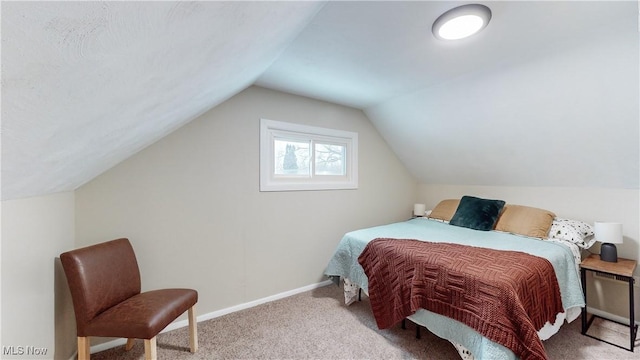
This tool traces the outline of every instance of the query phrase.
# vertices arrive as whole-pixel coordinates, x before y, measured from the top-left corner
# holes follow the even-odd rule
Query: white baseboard
[[[266,303],[281,299],[318,288],[333,284],[332,280],[326,280],[319,283],[309,285],[249,302],[197,316],[197,322],[201,322],[242,310],[257,306]],[[125,345],[127,339],[121,338],[93,346],[91,346],[90,352],[93,353],[100,352],[115,347]],[[162,333],[188,326],[188,320],[186,319],[171,323],[164,329],[160,332]],[[73,359],[77,353],[72,357]]]
[[[125,345],[127,341],[128,340],[124,338],[121,338],[103,343],[96,345],[90,347],[90,353],[95,353],[110,349],[116,347]]]
[[[587,307],[587,312],[591,314],[595,315],[618,322],[624,324],[629,324],[629,318],[627,318],[606,312],[595,308],[589,307]],[[635,321],[635,324],[640,325],[640,321]]]

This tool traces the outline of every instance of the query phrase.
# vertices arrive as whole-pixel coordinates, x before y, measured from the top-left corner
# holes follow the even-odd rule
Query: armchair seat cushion
[[[81,336],[120,337],[144,339],[150,339],[154,337],[180,315],[196,304],[198,297],[197,291],[190,289],[163,289],[150,291],[138,294],[106,310],[89,321],[86,325],[84,334],[77,334]]]

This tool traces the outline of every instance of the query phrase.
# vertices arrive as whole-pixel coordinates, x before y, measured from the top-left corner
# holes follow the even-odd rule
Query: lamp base
[[[611,243],[603,243],[601,246],[600,254],[600,258],[602,261],[611,262],[617,262],[617,249],[615,245]]]

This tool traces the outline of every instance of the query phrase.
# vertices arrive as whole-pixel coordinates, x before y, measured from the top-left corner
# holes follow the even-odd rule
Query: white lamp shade
[[[600,242],[605,243],[619,244],[623,243],[622,224],[618,223],[604,222],[595,222],[594,227],[594,231],[595,239]]]
[[[425,204],[414,204],[414,215],[417,216],[421,217],[425,216],[426,206]]]

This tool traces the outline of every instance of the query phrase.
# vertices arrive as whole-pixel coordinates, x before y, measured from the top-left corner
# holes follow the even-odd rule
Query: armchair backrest
[[[141,283],[138,265],[134,251],[128,239],[123,238],[78,249],[63,253],[60,257],[69,286],[72,297],[76,319],[78,336],[84,336],[84,326],[99,314],[113,306],[141,292]]]

